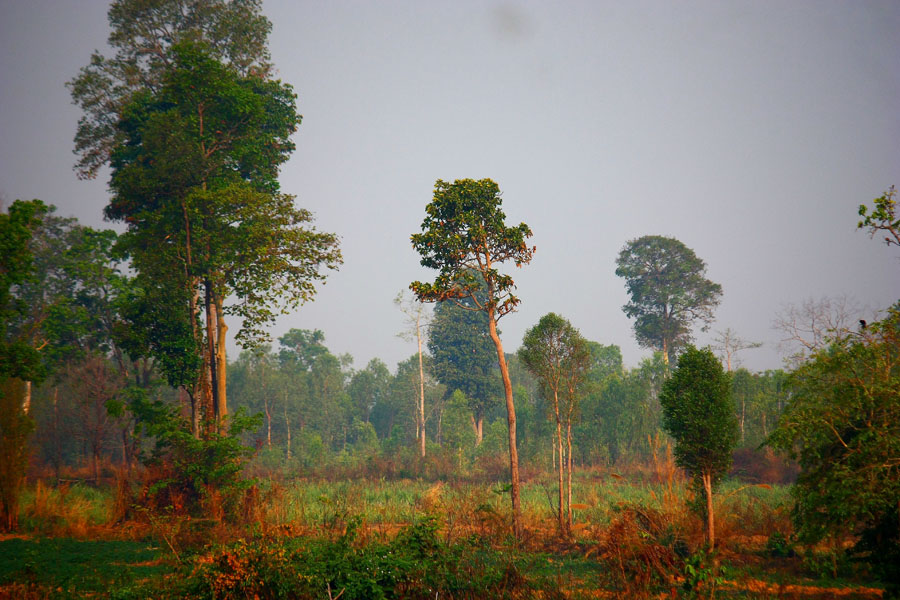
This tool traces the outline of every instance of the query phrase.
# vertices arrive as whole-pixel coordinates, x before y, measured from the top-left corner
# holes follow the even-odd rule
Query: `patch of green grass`
[[[0,585],[15,583],[22,584],[35,584],[62,598],[90,594],[110,595],[113,590],[133,589],[148,580],[162,575],[171,569],[160,561],[161,550],[150,546],[145,542],[121,541],[86,541],[60,538],[46,539],[11,539],[0,542]]]

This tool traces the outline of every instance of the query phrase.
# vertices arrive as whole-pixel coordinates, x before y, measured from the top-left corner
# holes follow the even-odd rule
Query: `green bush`
[[[516,556],[506,555],[475,538],[454,544],[445,543],[439,535],[437,522],[431,518],[422,519],[405,529],[392,541],[360,544],[357,539],[360,522],[359,517],[350,519],[343,534],[336,539],[261,538],[251,541],[240,541],[214,551],[212,555],[197,557],[184,583],[174,594],[202,598],[318,599],[338,596],[344,600],[369,600],[455,598],[529,598],[535,591],[517,565]]]

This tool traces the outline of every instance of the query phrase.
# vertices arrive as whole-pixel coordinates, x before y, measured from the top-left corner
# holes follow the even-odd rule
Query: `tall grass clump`
[[[25,490],[20,507],[20,523],[24,530],[44,535],[78,537],[83,537],[89,534],[91,529],[112,522],[114,499],[110,491],[81,484],[70,485],[66,483],[55,488],[48,486],[38,479],[33,489]]]

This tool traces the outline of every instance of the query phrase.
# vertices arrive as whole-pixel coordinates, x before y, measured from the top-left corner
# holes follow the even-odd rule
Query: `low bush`
[[[479,538],[470,538],[454,543],[445,542],[439,534],[437,520],[425,518],[406,528],[390,541],[373,541],[366,544],[357,543],[360,519],[350,520],[343,534],[336,539],[282,538],[260,537],[250,541],[242,540],[195,559],[189,574],[174,594],[200,598],[254,598],[266,599],[289,598],[307,599],[336,598],[354,600],[460,598],[530,598],[537,590],[522,573],[516,554],[494,549]]]

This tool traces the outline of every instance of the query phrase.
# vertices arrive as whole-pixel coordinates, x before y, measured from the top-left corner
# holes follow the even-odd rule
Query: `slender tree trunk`
[[[269,403],[268,398],[264,395],[264,411],[266,416],[267,430],[267,448],[271,448],[271,415],[269,407]]]
[[[491,310],[488,315],[489,333],[495,345],[502,377],[506,401],[508,425],[511,484],[511,497],[513,524],[513,531],[516,538],[520,538],[522,533],[518,455],[516,441],[516,418],[513,394],[507,365],[501,341],[497,332],[496,317]]]
[[[710,549],[715,549],[715,532],[712,495],[711,474],[707,471],[702,473],[701,477],[706,497],[707,527],[708,542]]]
[[[556,424],[555,440],[556,440],[556,462],[555,466],[558,474],[558,524],[560,535],[563,535],[565,531],[564,510],[564,497],[565,493],[564,478],[564,460],[563,451],[561,422],[559,412],[558,392],[554,389],[554,413]]]
[[[199,302],[199,280],[193,273],[191,223],[186,204],[182,201],[181,205],[184,224],[185,237],[184,272],[184,282],[187,287],[189,302],[188,309],[193,339],[199,348],[202,339],[202,335],[197,318],[197,310]],[[193,382],[190,394],[191,422],[192,434],[196,439],[200,439],[201,407],[201,397],[205,397],[203,380],[205,375],[201,367],[198,380]]]
[[[482,442],[483,438],[483,429],[484,417],[483,412],[479,411],[479,412],[474,418],[474,427],[476,439],[476,446],[480,446]]]
[[[54,440],[53,444],[54,450],[54,468],[57,484],[59,484],[62,458],[60,425],[58,405],[58,386],[54,386],[52,400],[54,419],[54,423],[53,436]]]
[[[32,393],[32,381],[24,381],[25,388],[23,402],[23,411],[25,415],[29,415],[30,413]]]
[[[200,408],[198,405],[197,393],[190,394],[183,386],[179,391],[182,398],[182,405],[186,404],[185,396],[190,405],[191,417],[191,431],[194,438],[199,440],[200,432]]]
[[[740,435],[741,443],[743,444],[745,437],[745,406],[746,402],[744,397],[742,395],[741,402],[741,406],[740,429]]]
[[[424,381],[424,375],[421,328],[420,325],[421,311],[416,315],[416,329],[418,349],[419,375],[419,382],[420,386],[419,393],[418,418],[417,427],[420,436],[419,441],[419,449],[420,455],[423,459],[426,454],[426,441],[425,426],[424,403],[425,398]]]
[[[287,460],[291,460],[291,432],[290,421],[287,408],[287,392],[284,392],[283,396],[284,402],[284,415],[286,427],[286,456]]]
[[[221,426],[222,416],[219,411],[219,401],[218,397],[219,387],[217,368],[218,367],[217,350],[218,333],[217,332],[218,320],[216,312],[216,305],[213,299],[212,283],[208,279],[204,281],[205,293],[205,308],[207,339],[206,357],[208,366],[210,385],[210,400],[212,411],[213,421],[211,430],[218,431]]]
[[[227,405],[227,371],[226,336],[228,328],[224,320],[223,299],[220,295],[216,294],[214,298],[216,310],[217,326],[217,338],[215,359],[217,367],[216,371],[217,375],[217,413],[219,417],[219,432],[222,436],[227,434],[227,423],[226,418],[228,414]]]
[[[567,423],[566,430],[567,450],[566,448],[567,470],[567,533],[571,534],[573,522],[572,509],[572,452],[571,429],[571,417]]]

